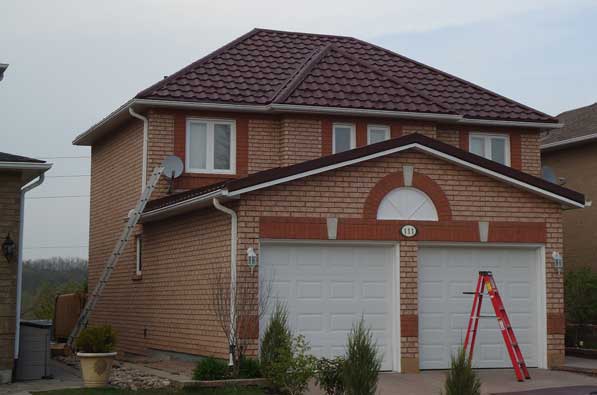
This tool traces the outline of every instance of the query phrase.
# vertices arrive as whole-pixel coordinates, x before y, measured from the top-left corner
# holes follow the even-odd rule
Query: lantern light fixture
[[[247,264],[251,270],[252,274],[254,269],[257,265],[257,255],[255,251],[251,246],[247,250]]]
[[[10,234],[9,232],[1,246],[3,255],[7,261],[8,262],[9,262],[14,258],[16,251],[16,243],[11,239]]]

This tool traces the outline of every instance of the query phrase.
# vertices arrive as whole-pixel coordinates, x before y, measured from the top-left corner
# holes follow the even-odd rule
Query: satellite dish
[[[557,183],[557,178],[554,171],[551,167],[547,166],[543,166],[541,170],[541,174],[543,179],[552,183]]]
[[[179,177],[183,173],[184,165],[182,161],[179,157],[174,155],[171,155],[166,157],[162,163],[162,165],[164,168],[164,176],[170,181],[168,190],[168,194],[172,193],[174,179]]]
[[[162,163],[162,165],[164,168],[164,173],[163,173],[166,178],[171,179],[177,178],[183,173],[184,167],[182,160],[177,156],[171,155],[166,157]]]

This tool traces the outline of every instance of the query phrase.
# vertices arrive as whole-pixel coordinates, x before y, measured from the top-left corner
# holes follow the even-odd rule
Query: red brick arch
[[[377,219],[377,214],[378,208],[382,200],[388,193],[397,188],[404,187],[404,177],[402,172],[399,171],[388,175],[381,179],[371,190],[366,200],[363,213],[363,218],[368,219]],[[412,187],[419,189],[428,195],[435,205],[438,215],[439,221],[451,221],[452,215],[448,199],[439,185],[429,177],[420,173],[414,172],[412,182]]]

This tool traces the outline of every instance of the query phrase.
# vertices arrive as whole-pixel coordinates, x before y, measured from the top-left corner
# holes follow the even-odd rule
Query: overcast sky
[[[89,148],[71,146],[72,139],[139,91],[255,27],[356,36],[446,71],[553,115],[597,101],[597,1],[504,0],[494,1],[397,0],[379,1],[338,1],[306,0],[297,1],[105,0],[100,1],[66,0],[2,0],[0,7],[0,63],[10,63],[0,87],[0,151],[47,159],[55,164],[43,186],[30,193],[26,206],[25,258],[56,256],[87,256],[89,197]],[[59,198],[46,198],[52,196],[75,196]]]

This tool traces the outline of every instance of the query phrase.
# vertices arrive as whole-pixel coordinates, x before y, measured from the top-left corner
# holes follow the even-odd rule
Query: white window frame
[[[367,126],[367,144],[372,144],[371,139],[371,129],[384,129],[385,133],[386,136],[384,141],[389,139],[391,138],[391,134],[390,127],[386,125],[375,124],[371,124]]]
[[[349,127],[350,129],[351,136],[350,137],[350,149],[352,149],[356,148],[356,129],[354,124],[350,123],[333,123],[332,128],[332,152],[333,154],[337,153],[336,150],[336,140],[335,142],[336,128],[339,127]]]
[[[510,137],[508,134],[494,133],[490,133],[474,132],[469,134],[469,152],[473,153],[471,150],[473,138],[481,138],[484,140],[485,148],[485,154],[483,157],[490,160],[493,160],[490,155],[491,155],[491,139],[501,139],[505,141],[505,165],[511,166],[511,160]]]
[[[193,118],[187,118],[186,126],[185,153],[185,172],[190,173],[215,174],[236,174],[236,121],[228,119],[204,118]],[[190,146],[190,129],[192,123],[207,123],[207,150],[206,167],[205,169],[197,168],[192,168],[190,164],[191,147]],[[230,169],[228,170],[214,168],[214,124],[225,124],[230,125],[231,134],[230,151]]]
[[[143,238],[141,235],[137,235],[135,239],[135,245],[136,249],[135,254],[135,272],[137,276],[141,275],[142,273],[142,259],[143,255],[142,252],[143,242]]]

